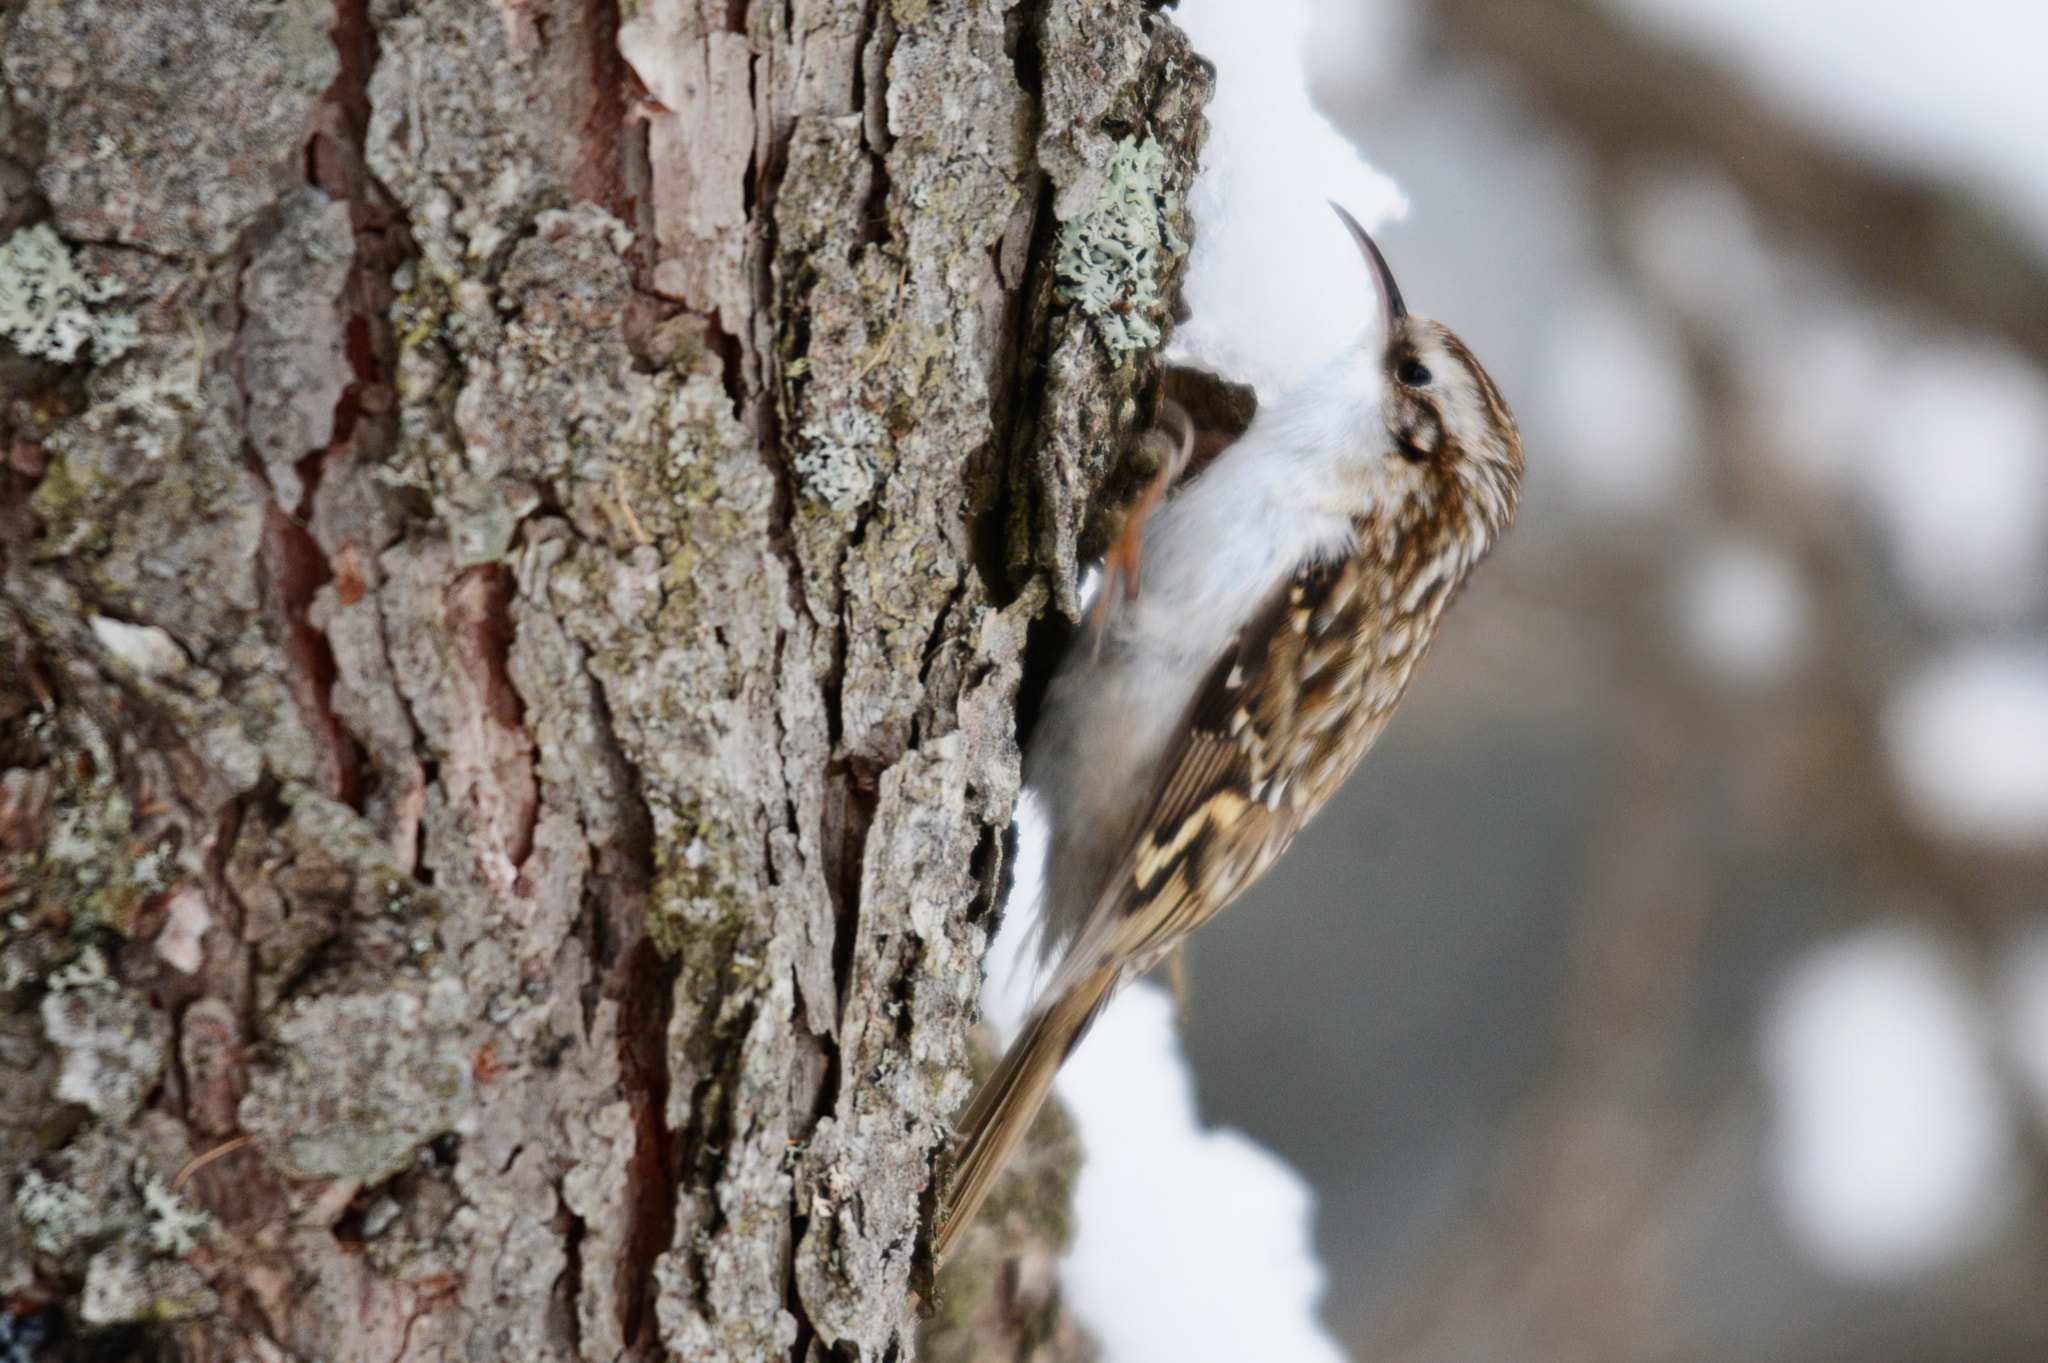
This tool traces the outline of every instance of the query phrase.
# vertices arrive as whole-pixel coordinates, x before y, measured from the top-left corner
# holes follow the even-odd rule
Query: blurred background
[[[1329,1327],[1362,1360],[2032,1360],[2048,1357],[2048,85],[2048,5],[1966,0],[1936,8],[1883,0],[1322,0],[1313,51],[1317,101],[1414,205],[1381,239],[1411,305],[1454,326],[1487,363],[1523,422],[1530,476],[1521,524],[1464,599],[1389,734],[1289,858],[1188,948],[1186,1030],[1203,1116],[1271,1146],[1315,1185]]]

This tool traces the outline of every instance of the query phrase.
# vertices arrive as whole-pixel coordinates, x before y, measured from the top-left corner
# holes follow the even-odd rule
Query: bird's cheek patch
[[[1441,418],[1434,408],[1424,404],[1416,404],[1412,410],[1402,414],[1402,420],[1394,432],[1397,449],[1404,458],[1415,463],[1427,462],[1436,458],[1443,445],[1443,428]]]

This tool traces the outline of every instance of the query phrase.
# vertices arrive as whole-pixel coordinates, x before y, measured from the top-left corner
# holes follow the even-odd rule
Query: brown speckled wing
[[[1235,898],[1277,859],[1294,835],[1349,772],[1382,724],[1410,670],[1410,659],[1384,657],[1374,645],[1388,613],[1369,560],[1355,556],[1339,562],[1305,565],[1269,597],[1207,674],[1162,756],[1147,814],[1047,993],[1109,961],[1128,960],[1135,974]],[[1374,662],[1394,666],[1375,675]]]

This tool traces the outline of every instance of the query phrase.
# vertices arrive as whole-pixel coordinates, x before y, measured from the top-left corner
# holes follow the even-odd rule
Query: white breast
[[[1304,562],[1339,557],[1351,549],[1352,519],[1378,491],[1386,454],[1355,434],[1376,427],[1376,390],[1344,403],[1346,384],[1311,380],[1261,413],[1251,428],[1194,482],[1155,513],[1144,529],[1143,582],[1136,601],[1117,610],[1099,647],[1090,631],[1081,632],[1051,687],[1026,762],[1026,779],[1046,811],[1050,829],[1041,951],[1053,955],[1085,919],[1128,839],[1163,749],[1210,665],[1269,594]]]

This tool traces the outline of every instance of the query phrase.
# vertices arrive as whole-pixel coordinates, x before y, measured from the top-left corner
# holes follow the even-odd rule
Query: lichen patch
[[[1161,178],[1171,167],[1159,144],[1149,136],[1141,141],[1129,137],[1117,144],[1105,168],[1102,190],[1089,210],[1062,225],[1057,263],[1058,297],[1092,317],[1105,346],[1119,366],[1131,354],[1157,345],[1163,337],[1158,319],[1164,308],[1162,285],[1188,247],[1172,224],[1179,213],[1179,196]]]
[[[122,291],[118,280],[89,276],[81,270],[66,245],[46,222],[17,230],[0,248],[0,330],[21,354],[69,364],[90,344],[94,360],[104,364],[118,358],[141,343],[135,317],[98,308]]]

